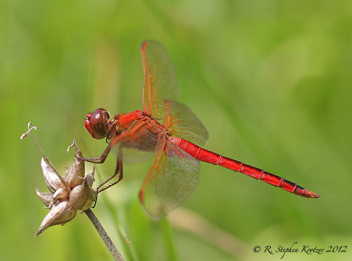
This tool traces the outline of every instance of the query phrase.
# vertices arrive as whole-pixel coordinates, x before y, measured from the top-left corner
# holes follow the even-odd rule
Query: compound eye
[[[95,125],[99,126],[103,121],[104,120],[103,118],[103,114],[101,109],[98,109],[94,111],[90,118],[90,123],[91,125]]]
[[[86,128],[93,138],[100,139],[101,139],[107,136],[108,128],[108,123],[110,116],[108,112],[104,109],[101,108],[96,110],[91,114],[88,114],[86,120]]]

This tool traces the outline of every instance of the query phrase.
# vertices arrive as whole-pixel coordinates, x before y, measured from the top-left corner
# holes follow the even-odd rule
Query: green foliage
[[[31,140],[18,140],[30,120],[39,128],[34,134],[45,153],[60,172],[64,174],[64,165],[72,165],[73,153],[66,155],[66,148],[76,139],[84,156],[98,156],[107,145],[102,141],[92,140],[83,127],[85,114],[103,106],[113,114],[142,109],[143,74],[140,51],[142,41],[152,39],[161,42],[168,51],[176,72],[179,88],[179,101],[189,106],[208,129],[210,136],[205,148],[277,174],[321,195],[317,200],[304,199],[220,167],[202,163],[200,181],[195,191],[181,206],[198,214],[190,216],[182,223],[198,229],[191,231],[182,229],[172,221],[154,222],[145,215],[137,200],[138,191],[151,162],[124,166],[124,180],[100,198],[94,211],[126,260],[271,260],[280,256],[252,252],[254,245],[290,246],[297,241],[299,248],[308,245],[326,248],[330,245],[349,245],[352,241],[350,172],[352,131],[351,44],[352,37],[351,2],[346,0],[335,2],[323,1],[134,1],[41,1],[0,1],[0,107],[1,115],[0,164],[0,247],[2,260],[109,260],[110,256],[86,217],[81,214],[65,226],[50,228],[37,238],[33,237],[47,211],[34,193],[34,185],[45,191],[40,165],[40,156]],[[285,260],[332,260],[347,260],[348,251],[344,254],[286,254]],[[103,166],[98,166],[100,181],[113,172],[115,160],[112,154]],[[176,212],[176,220],[181,220],[184,212]],[[127,234],[131,242],[128,246],[123,239]],[[220,248],[229,244],[228,250]]]

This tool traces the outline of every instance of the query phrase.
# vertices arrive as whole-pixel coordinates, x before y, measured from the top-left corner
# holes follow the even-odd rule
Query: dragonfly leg
[[[84,161],[93,163],[97,164],[101,164],[104,163],[111,150],[111,146],[109,144],[103,153],[100,157],[90,158],[82,158],[76,155],[77,158]]]
[[[122,150],[123,146],[121,145],[120,144],[118,151],[117,161],[116,166],[115,173],[101,184],[97,187],[97,193],[99,193],[111,187],[121,181],[123,177],[123,159]],[[103,186],[118,175],[119,175],[117,180],[114,182],[104,187]]]
[[[131,135],[130,133],[126,131],[125,133],[120,134],[112,139],[107,147],[100,157],[86,158],[82,158],[76,155],[77,158],[84,161],[93,163],[97,164],[101,164],[104,163],[111,150],[111,148],[115,146],[118,143],[124,143],[122,142],[126,139],[129,139]],[[139,125],[132,124],[132,126],[137,126],[137,129],[141,126]],[[141,124],[144,125],[144,123]],[[122,156],[122,151],[121,154]]]

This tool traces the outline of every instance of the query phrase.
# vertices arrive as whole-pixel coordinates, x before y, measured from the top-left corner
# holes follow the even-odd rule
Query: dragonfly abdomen
[[[279,187],[287,191],[303,197],[310,198],[319,198],[319,195],[313,192],[309,191],[295,183],[287,180],[283,178],[260,169],[243,163],[220,155],[202,148],[196,145],[181,138],[174,137],[170,137],[170,140],[182,149],[195,158],[201,161],[210,163],[215,165],[219,165],[237,172],[239,172],[249,176],[263,181],[276,187]]]

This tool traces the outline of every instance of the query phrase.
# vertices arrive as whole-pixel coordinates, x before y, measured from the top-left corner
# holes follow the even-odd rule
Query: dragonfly
[[[94,139],[106,139],[108,146],[99,158],[82,158],[86,161],[100,164],[104,162],[112,149],[116,151],[117,155],[116,168],[114,174],[100,185],[97,189],[98,193],[120,182],[123,177],[123,165],[125,152],[132,151],[145,152],[153,156],[152,163],[139,192],[139,199],[146,213],[154,219],[159,220],[176,208],[194,191],[199,179],[200,161],[218,165],[244,174],[305,198],[319,198],[319,195],[283,178],[260,169],[202,148],[209,137],[207,130],[195,114],[185,105],[177,102],[178,88],[174,69],[169,58],[166,50],[160,43],[153,41],[144,41],[141,50],[144,73],[143,102],[143,110],[138,110],[121,115],[117,113],[112,119],[107,109],[99,108],[92,113],[88,113],[85,122],[85,128]]]

